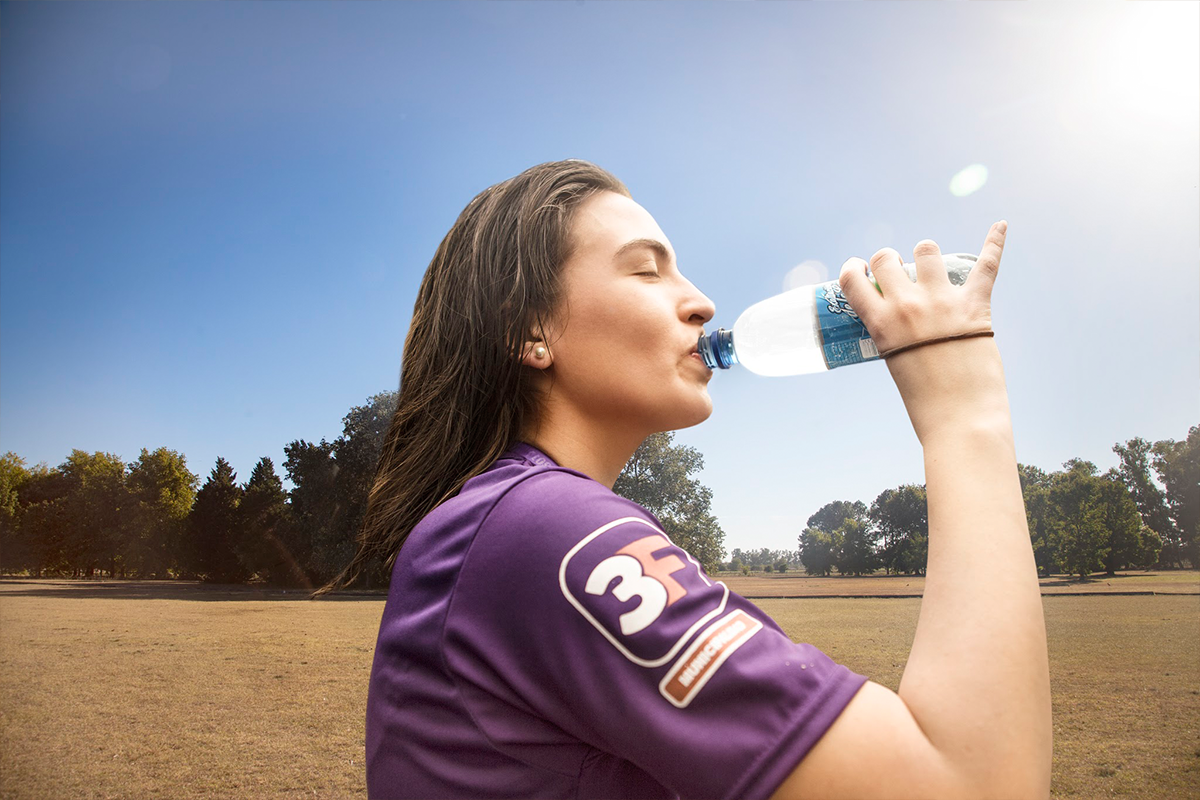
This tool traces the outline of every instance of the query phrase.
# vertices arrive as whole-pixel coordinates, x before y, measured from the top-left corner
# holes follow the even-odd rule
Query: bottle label
[[[862,322],[845,297],[837,280],[816,286],[816,308],[825,361],[829,369],[876,359],[880,356],[878,350]]]

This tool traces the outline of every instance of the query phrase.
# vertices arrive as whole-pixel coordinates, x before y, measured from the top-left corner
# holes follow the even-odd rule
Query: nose
[[[703,325],[708,323],[715,315],[715,304],[707,297],[688,281],[687,286],[689,290],[682,308],[684,318],[690,322],[698,322]]]

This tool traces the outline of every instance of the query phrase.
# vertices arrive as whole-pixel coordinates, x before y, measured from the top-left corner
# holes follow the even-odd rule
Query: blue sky
[[[716,325],[730,326],[745,306],[779,292],[793,267],[834,278],[842,261],[891,245],[909,259],[916,241],[932,237],[945,252],[978,252],[990,223],[1009,220],[1008,244],[992,300],[996,338],[1005,362],[1019,461],[1051,470],[1073,456],[1113,466],[1112,444],[1134,437],[1182,439],[1200,419],[1200,3],[600,2],[184,2],[0,2],[0,449],[54,467],[76,448],[136,459],[141,447],[178,449],[203,480],[222,455],[245,482],[259,457],[271,456],[281,476],[284,444],[339,436],[343,414],[375,393],[397,388],[402,345],[420,278],[444,232],[475,193],[538,162],[570,157],[588,159],[616,173],[669,236],[683,270],[717,305]],[[870,500],[887,487],[924,480],[920,448],[886,367],[878,362],[806,377],[764,378],[736,369],[713,377],[714,416],[676,438],[701,450],[728,548],[794,548],[806,518],[831,499]],[[965,197],[950,191],[951,178],[974,163],[987,167],[987,182]]]

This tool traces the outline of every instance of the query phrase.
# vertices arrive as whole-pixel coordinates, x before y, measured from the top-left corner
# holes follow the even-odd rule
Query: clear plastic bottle
[[[722,328],[710,334],[702,334],[699,340],[699,354],[710,369],[727,369],[737,363],[762,376],[785,376],[815,373],[846,365],[879,359],[879,354],[874,342],[841,291],[840,284],[836,280],[791,290],[759,302],[746,309],[735,322],[732,331]],[[976,261],[978,256],[962,253],[942,254],[951,284],[962,285]],[[915,264],[905,262],[903,266],[912,281],[916,281]]]

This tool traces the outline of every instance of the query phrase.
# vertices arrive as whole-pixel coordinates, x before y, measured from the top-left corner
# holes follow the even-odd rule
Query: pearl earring
[[[535,348],[534,353],[535,358],[540,360],[546,356],[546,350],[544,346],[539,345]]]

